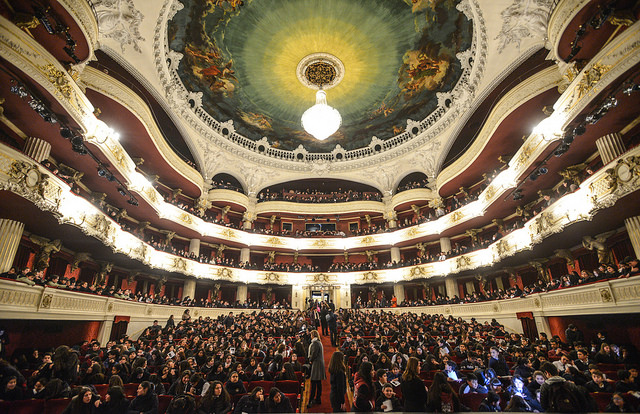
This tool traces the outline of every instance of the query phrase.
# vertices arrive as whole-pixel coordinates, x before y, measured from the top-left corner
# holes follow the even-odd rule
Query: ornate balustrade
[[[590,314],[619,313],[638,313],[640,309],[640,291],[639,276],[626,279],[618,279],[531,295],[527,297],[467,304],[375,309],[396,313],[404,313],[408,312],[449,315],[466,319],[475,318],[482,321],[495,318],[512,330],[521,331],[516,316],[517,312],[532,312],[538,325],[539,330],[549,332],[545,317]],[[147,326],[154,320],[166,320],[171,315],[180,316],[185,307],[148,304],[83,293],[73,292],[48,287],[32,286],[9,280],[0,280],[0,314],[3,319],[41,319],[58,320],[113,321],[115,316],[129,316],[131,325],[130,332],[134,333]],[[229,312],[251,312],[255,309],[205,308],[190,308],[190,313],[193,318],[204,317],[216,318]]]
[[[493,265],[505,258],[531,248],[553,234],[563,231],[569,225],[592,218],[599,211],[613,206],[619,199],[636,191],[640,186],[640,147],[635,147],[586,180],[576,192],[564,196],[516,230],[484,249],[478,250],[442,261],[404,268],[330,274],[306,273],[291,273],[235,269],[201,263],[157,250],[122,228],[92,204],[70,191],[69,186],[21,153],[5,146],[0,146],[0,189],[9,190],[32,202],[40,209],[51,213],[62,223],[78,227],[86,234],[98,239],[118,253],[122,253],[150,267],[197,277],[231,282],[291,285],[301,286],[313,282],[320,276],[333,284],[374,283],[390,283],[448,275]],[[445,228],[458,223],[465,214],[477,216],[483,214],[477,200],[438,220],[388,233],[346,238],[299,239],[248,233],[225,228],[226,235],[238,242],[253,246],[260,245],[303,251],[308,249],[341,251],[357,248],[371,248],[377,245],[393,246],[398,242],[413,238],[421,230],[436,235]]]
[[[339,243],[332,239],[294,239],[285,237],[256,235],[207,222],[164,201],[162,196],[135,169],[135,163],[120,144],[108,132],[108,128],[93,116],[94,109],[77,83],[49,53],[6,19],[0,18],[0,28],[4,28],[0,37],[0,56],[15,63],[27,74],[57,99],[69,116],[81,126],[88,142],[95,146],[124,178],[130,190],[136,193],[157,212],[159,217],[172,221],[205,237],[214,237],[220,240],[260,247],[299,250],[309,249],[340,250],[365,247],[370,248],[387,246],[396,240],[414,240],[427,236],[440,233],[448,228],[462,224],[479,216],[492,204],[500,201],[504,194],[516,185],[518,180],[537,159],[560,136],[545,136],[539,133],[531,134],[503,172],[481,193],[478,200],[442,217],[436,221],[386,234],[347,238]],[[566,126],[603,90],[631,67],[640,61],[640,44],[637,40],[640,27],[639,21],[609,44],[579,73],[575,75],[554,107],[554,115],[559,126]],[[120,99],[126,107],[141,120],[151,135],[156,136],[157,127],[149,117],[149,109],[131,92],[124,93],[124,86],[111,78],[105,78],[90,68],[85,68],[82,79],[84,85],[102,91],[119,89],[122,93]],[[177,168],[185,177],[200,185],[203,179],[193,169]],[[181,163],[177,161],[171,163],[176,165]],[[35,49],[38,53],[28,52]],[[596,71],[598,76],[592,76]]]

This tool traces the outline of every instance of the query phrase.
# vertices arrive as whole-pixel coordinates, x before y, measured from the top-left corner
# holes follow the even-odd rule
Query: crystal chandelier
[[[301,119],[303,128],[310,134],[319,140],[324,140],[337,131],[341,124],[341,117],[339,112],[334,108],[328,105],[326,99],[326,92],[321,89],[316,92],[316,104],[304,112]]]

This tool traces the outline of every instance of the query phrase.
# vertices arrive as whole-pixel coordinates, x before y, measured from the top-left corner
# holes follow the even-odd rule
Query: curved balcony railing
[[[57,177],[48,176],[45,169],[17,151],[5,146],[0,153],[0,189],[9,190],[32,202],[40,209],[54,214],[58,221],[78,227],[86,234],[98,239],[118,253],[122,253],[153,268],[209,279],[240,282],[249,281],[260,283],[293,284],[314,283],[319,273],[287,273],[230,268],[202,263],[159,251],[124,230],[96,207],[70,190],[69,186]],[[577,222],[591,219],[598,211],[611,207],[621,198],[640,189],[640,175],[627,174],[640,168],[640,147],[635,147],[587,179],[578,190],[559,199],[525,223],[523,227],[512,232],[485,248],[441,261],[403,268],[333,274],[323,274],[323,278],[332,283],[380,283],[437,277],[493,265],[503,259],[540,243],[546,238]],[[446,216],[435,221],[392,232],[361,237],[322,239],[271,238],[267,235],[249,234],[228,228],[227,237],[250,246],[257,245],[257,240],[266,239],[270,246],[299,250],[347,250],[372,246],[377,239],[378,243],[392,246],[413,236],[417,228],[424,227],[434,235],[445,220],[453,219]],[[471,209],[477,201],[460,209]]]
[[[165,202],[160,194],[135,169],[135,164],[119,143],[100,130],[100,122],[92,115],[94,109],[74,79],[36,43],[5,19],[0,19],[0,25],[6,37],[24,50],[34,49],[43,52],[35,54],[19,54],[14,48],[0,47],[0,56],[14,62],[59,101],[62,107],[89,134],[88,141],[101,151],[107,160],[126,180],[130,190],[135,192],[156,211],[160,218],[167,219],[207,237],[213,237],[224,241],[268,248],[299,250],[309,249],[322,250],[346,250],[356,248],[372,248],[392,245],[399,240],[413,240],[440,233],[448,228],[460,225],[481,215],[492,204],[500,200],[504,194],[516,185],[517,181],[547,148],[559,138],[538,133],[532,133],[514,156],[507,169],[498,175],[491,185],[484,189],[477,200],[432,222],[388,233],[339,239],[292,239],[284,237],[251,234],[208,223],[199,218]],[[637,44],[633,43],[639,32],[640,24],[636,23],[625,31],[625,36],[617,37],[609,44],[578,74],[558,101],[554,108],[560,124],[567,125],[598,95],[594,92],[604,89],[640,60]],[[43,71],[48,64],[60,71],[60,78],[52,82]],[[601,73],[597,81],[587,82],[595,68],[595,63],[606,68],[606,72]]]

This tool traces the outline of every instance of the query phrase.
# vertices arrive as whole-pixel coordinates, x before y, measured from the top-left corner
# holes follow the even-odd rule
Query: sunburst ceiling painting
[[[459,0],[219,0],[183,0],[184,8],[175,15],[168,27],[169,48],[183,55],[177,72],[188,91],[203,92],[202,108],[218,121],[233,120],[237,132],[254,141],[267,137],[272,147],[293,150],[301,144],[308,150],[316,152],[330,151],[338,144],[348,150],[366,146],[373,136],[388,139],[404,131],[408,119],[422,120],[437,107],[436,92],[451,91],[463,72],[455,54],[471,48],[472,24],[456,7]],[[300,81],[299,66],[305,59],[318,54],[331,55],[342,65],[341,80],[327,91],[329,104],[340,111],[344,122],[338,132],[325,141],[317,141],[303,130],[300,121],[301,114],[315,102],[315,91]]]

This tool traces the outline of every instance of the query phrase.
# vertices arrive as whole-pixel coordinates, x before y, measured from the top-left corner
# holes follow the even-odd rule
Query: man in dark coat
[[[338,345],[337,321],[337,317],[335,313],[331,310],[327,313],[327,321],[329,329],[331,340],[331,342],[332,346],[337,347]]]
[[[318,331],[314,329],[311,333],[312,341],[309,348],[309,356],[308,360],[311,365],[311,375],[310,373],[311,389],[308,407],[310,407],[314,404],[321,404],[322,382],[326,377],[324,361],[323,346],[320,340]]]

